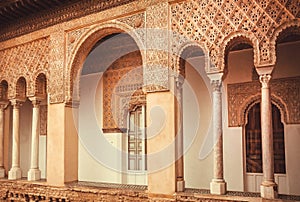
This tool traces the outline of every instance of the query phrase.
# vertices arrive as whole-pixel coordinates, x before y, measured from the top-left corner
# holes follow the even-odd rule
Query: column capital
[[[271,65],[256,66],[255,68],[259,76],[260,75],[271,74],[273,72],[274,66],[275,65],[269,64]]]
[[[181,89],[184,83],[184,77],[180,75],[175,78],[176,87],[180,89]]]
[[[20,108],[21,107],[23,102],[25,102],[23,100],[15,99],[11,99],[10,101],[12,106],[14,107],[12,108]]]
[[[33,97],[29,97],[29,99],[32,103],[33,107],[35,108],[39,107],[39,106],[43,100],[43,98],[35,96]]]
[[[9,102],[10,101],[6,101],[2,100],[1,102],[0,100],[0,109],[3,110],[8,106]]]
[[[214,93],[215,92],[220,92],[221,91],[222,81],[223,80],[211,80],[211,85]]]
[[[211,85],[213,89],[213,91],[220,92],[221,90],[222,83],[222,79],[224,74],[223,72],[220,72],[216,73],[208,74],[208,76],[210,80]]]
[[[262,85],[262,88],[269,88],[269,83],[271,79],[271,75],[269,74],[264,74],[259,76],[259,80]]]

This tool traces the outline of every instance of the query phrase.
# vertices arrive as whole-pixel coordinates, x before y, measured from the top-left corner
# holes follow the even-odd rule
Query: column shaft
[[[213,170],[214,168],[213,175],[213,179],[210,185],[210,192],[213,194],[217,194],[221,195],[226,193],[226,183],[224,179],[223,172],[223,139],[222,135],[223,131],[222,124],[222,92],[221,94],[222,78],[223,74],[217,74],[216,77],[218,78],[211,79],[211,84],[213,88],[213,113],[212,117],[213,131],[213,136],[215,142],[213,156],[214,154],[214,163]]]
[[[35,98],[31,98],[33,106],[32,123],[32,136],[31,155],[31,167],[29,171],[28,172],[28,180],[31,181],[39,180],[41,177],[41,172],[39,169],[39,143],[40,123],[40,112],[39,107],[40,101],[36,100]]]
[[[183,79],[179,77],[179,81],[176,82],[176,96],[177,100],[176,111],[176,122],[177,120],[176,127],[176,151],[175,149],[176,155],[176,192],[180,192],[184,191],[185,187],[184,174],[184,159],[183,155],[184,151],[183,144],[183,91],[182,87],[183,83]]]
[[[20,145],[19,138],[20,140],[19,123],[19,107],[15,105],[13,107],[13,127],[12,131],[13,135],[12,146],[12,165],[13,169],[14,167],[18,168],[20,165]]]
[[[274,157],[273,142],[272,119],[271,99],[269,83],[271,76],[268,74],[260,76],[260,82],[262,83],[261,94],[261,127],[262,141],[263,175],[263,181],[261,187],[261,193],[262,197],[269,198],[277,198],[277,186],[274,180]]]
[[[19,129],[19,114],[20,106],[21,106],[20,102],[16,100],[12,100],[11,102],[13,106],[13,120],[12,139],[12,167],[10,171],[9,172],[8,179],[19,179],[21,178],[20,159],[20,144],[19,140],[20,136]]]
[[[1,178],[5,177],[4,160],[4,111],[7,106],[7,103],[0,103],[0,178]]]

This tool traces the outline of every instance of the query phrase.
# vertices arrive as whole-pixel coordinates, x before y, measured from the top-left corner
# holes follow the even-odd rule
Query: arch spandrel
[[[144,50],[144,46],[143,41],[135,31],[133,28],[123,23],[117,22],[111,22],[93,26],[82,35],[77,41],[73,49],[68,57],[67,67],[66,72],[66,79],[67,77],[65,89],[66,93],[66,102],[79,101],[79,78],[84,62],[94,45],[102,38],[111,34],[118,33],[125,33],[129,34],[133,38],[140,50]],[[141,51],[142,57],[144,62],[143,51]]]

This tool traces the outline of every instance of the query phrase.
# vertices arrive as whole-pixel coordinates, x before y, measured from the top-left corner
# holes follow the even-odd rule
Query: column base
[[[176,188],[177,192],[183,192],[185,189],[185,181],[177,181],[177,188],[176,186],[177,190]]]
[[[227,190],[225,189],[227,189],[226,182],[223,180],[218,180],[214,179],[210,184],[210,192],[211,194],[222,195],[226,194]]]
[[[5,176],[5,169],[2,167],[0,167],[0,178],[4,178]]]
[[[260,187],[261,197],[264,198],[270,199],[274,199],[278,197],[278,187],[276,183],[272,182],[263,182]]]
[[[8,173],[8,179],[10,180],[14,180],[21,179],[21,169],[18,167],[13,167]]]
[[[30,169],[28,172],[28,181],[37,181],[41,179],[41,171],[38,169]]]

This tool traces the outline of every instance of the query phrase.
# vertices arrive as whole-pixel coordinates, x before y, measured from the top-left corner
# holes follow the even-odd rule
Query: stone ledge
[[[48,186],[45,181],[40,181],[32,183],[24,180],[13,181],[4,179],[0,181],[0,201],[109,201],[135,201],[158,202],[209,202],[222,201],[226,202],[241,201],[261,202],[263,198],[257,197],[257,194],[243,196],[244,192],[228,192],[227,195],[210,195],[208,190],[188,189],[184,192],[180,192],[175,194],[162,197],[158,195],[147,193],[147,186],[133,185],[126,185],[105,183],[83,182],[75,182],[67,184],[62,187]],[[283,195],[279,195],[281,199],[273,200],[271,201],[279,201],[298,200],[300,196],[294,196],[297,198],[286,198],[282,199]]]

